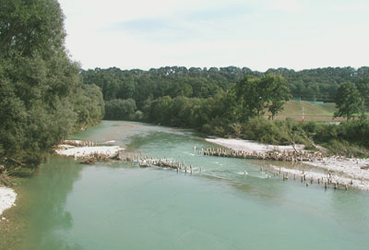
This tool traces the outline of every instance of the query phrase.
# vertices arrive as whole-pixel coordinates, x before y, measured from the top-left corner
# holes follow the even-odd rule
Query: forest
[[[141,121],[163,125],[194,129],[205,134],[256,140],[265,143],[280,144],[303,143],[309,147],[314,147],[314,141],[320,143],[338,153],[347,154],[366,155],[367,151],[361,147],[369,147],[365,140],[369,135],[369,126],[366,116],[369,109],[369,67],[363,67],[356,69],[350,67],[340,68],[326,68],[297,71],[280,68],[263,72],[253,71],[248,68],[230,67],[220,68],[209,68],[164,67],[146,71],[137,69],[129,70],[123,70],[116,68],[102,69],[98,68],[80,72],[85,84],[95,84],[101,88],[105,102],[105,119],[112,120],[128,120]],[[291,120],[285,121],[273,121],[274,116],[283,109],[284,103],[290,99],[326,102],[336,102],[337,111],[334,117],[345,117],[349,123],[343,123],[339,126],[323,124],[314,122],[302,123]],[[354,143],[357,147],[349,146]],[[269,116],[269,120],[263,118]]]
[[[337,89],[342,83],[349,82],[356,83],[365,77],[369,77],[369,67],[367,66],[356,69],[351,67],[337,68],[327,67],[329,68],[309,69],[298,71],[282,68],[270,69],[265,72],[253,71],[247,67],[241,68],[231,66],[220,68],[213,67],[208,69],[179,67],[176,66],[172,67],[164,67],[157,69],[151,69],[147,71],[137,69],[127,70],[123,70],[116,68],[101,69],[99,68],[81,71],[85,83],[90,84],[94,83],[101,88],[104,96],[104,100],[108,101],[114,99],[134,99],[140,109],[144,101],[148,99],[156,99],[160,97],[167,96],[174,98],[177,96],[195,97],[202,98],[212,97],[221,90],[226,91],[230,90],[236,83],[248,75],[257,77],[261,77],[269,74],[280,75],[285,78],[293,98],[312,101],[334,102]]]

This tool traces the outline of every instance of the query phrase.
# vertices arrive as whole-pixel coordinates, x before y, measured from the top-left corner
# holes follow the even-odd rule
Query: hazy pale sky
[[[99,67],[106,68],[115,66],[124,69],[146,69],[168,66],[205,67],[220,67],[229,66],[248,67],[254,70],[265,71],[269,68],[283,67],[297,70],[322,67],[340,67],[351,66],[356,68],[369,65],[369,0],[188,0],[59,0],[66,18],[65,27],[67,33],[66,46],[74,61],[79,61],[84,69]]]

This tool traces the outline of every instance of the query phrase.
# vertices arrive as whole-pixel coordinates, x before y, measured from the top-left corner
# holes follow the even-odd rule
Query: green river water
[[[193,174],[158,168],[143,168],[127,163],[97,163],[93,165],[82,165],[69,158],[53,157],[42,167],[38,175],[24,185],[30,198],[34,202],[28,217],[31,221],[28,249],[48,250],[67,249],[93,250],[126,249],[261,249],[363,249],[369,250],[369,193],[355,190],[325,190],[317,185],[307,187],[299,181],[283,181],[278,177],[267,178],[269,173],[260,171],[260,166],[269,162],[203,156],[199,156],[193,147],[203,148],[215,146],[189,131],[137,123],[105,121],[100,125],[74,135],[74,139],[83,139],[101,142],[115,140],[112,144],[122,146],[130,150],[155,158],[174,158],[193,166]]]

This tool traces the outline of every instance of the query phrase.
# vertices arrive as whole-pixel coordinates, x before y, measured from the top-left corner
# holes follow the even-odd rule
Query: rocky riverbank
[[[296,162],[300,162],[311,167],[302,170],[292,167],[281,167],[270,165],[270,169],[288,178],[303,178],[304,182],[307,180],[311,183],[315,182],[323,185],[327,184],[327,187],[332,186],[336,188],[355,188],[369,191],[369,170],[366,169],[369,165],[369,159],[348,158],[340,156],[328,156],[320,152],[310,153],[303,149],[303,145],[289,146],[278,146],[262,144],[253,141],[233,139],[227,139],[220,138],[216,139],[206,139],[210,142],[228,148],[230,151],[219,149],[204,150],[204,154],[219,156],[223,156],[239,158],[272,160]]]
[[[11,188],[5,187],[1,187],[0,185],[0,224],[2,220],[3,221],[7,220],[6,218],[1,216],[4,210],[8,209],[15,205],[15,203],[17,195],[15,191]]]
[[[115,158],[118,155],[120,151],[124,151],[124,148],[117,146],[103,146],[99,145],[95,142],[75,140],[65,140],[60,143],[54,150],[55,154],[65,156],[74,157],[75,159],[80,158],[86,159],[90,158],[94,158],[99,160]]]

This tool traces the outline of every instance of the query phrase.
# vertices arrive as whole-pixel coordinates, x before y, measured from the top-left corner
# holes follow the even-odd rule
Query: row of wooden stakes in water
[[[264,153],[253,151],[255,152],[251,152],[240,150],[232,150],[220,148],[207,148],[207,149],[199,151],[199,154],[210,156],[227,157],[233,158],[252,159],[264,160],[285,161],[295,162],[300,161],[308,161],[321,160],[325,155],[320,152],[310,153],[306,151],[285,151],[281,152],[277,151],[268,151]]]
[[[162,167],[166,168],[175,169],[178,171],[184,169],[185,173],[189,172],[193,173],[193,169],[192,165],[186,165],[183,161],[182,163],[178,160],[167,159],[166,157],[163,159],[157,159],[150,157],[144,156],[141,154],[136,154],[124,152],[120,152],[120,154],[116,157],[114,159],[127,162],[136,163],[141,167]],[[200,171],[201,173],[202,169],[200,166]]]
[[[314,177],[312,176],[307,176],[303,170],[301,174],[302,175],[299,175],[293,174],[293,180],[297,180],[299,177],[301,181],[301,183],[305,183],[307,187],[312,184],[316,183],[319,185],[324,185],[324,188],[326,189],[330,188],[347,190],[354,184],[352,179],[349,183],[340,183],[340,182],[333,179],[333,176],[331,172],[328,172],[327,177],[318,177],[314,179]],[[282,175],[283,182],[284,181],[289,180],[290,175],[286,172],[282,173],[280,169],[278,172],[274,172],[274,176],[281,175]]]
[[[81,147],[90,147],[97,146],[97,142],[95,141],[78,140],[64,140],[59,143],[59,144],[72,145],[70,146]]]
[[[103,161],[116,160],[134,163],[136,163],[141,167],[166,167],[171,169],[175,169],[178,171],[184,169],[185,173],[189,172],[192,173],[193,169],[192,165],[187,165],[183,162],[176,160],[171,160],[166,158],[162,159],[155,159],[151,157],[144,156],[140,153],[132,153],[121,151],[118,154],[112,157],[97,153],[80,162],[86,164],[93,164],[97,161]],[[331,173],[328,173],[328,176],[314,179],[313,177],[307,177],[303,171],[300,175],[292,174],[295,181],[300,176],[301,182],[308,186],[316,182],[318,185],[323,184],[326,189],[332,187],[335,189],[343,189],[347,190],[353,184],[352,180],[350,184],[344,184],[333,180]],[[244,151],[239,151],[209,148],[208,149],[199,151],[206,155],[228,157],[244,158],[249,159],[260,159],[257,157],[262,157],[261,154],[254,153],[248,154]],[[280,169],[278,172],[274,172],[274,176],[282,175],[283,182],[284,181],[289,179],[289,173],[282,173]],[[265,157],[262,159],[271,159]],[[261,172],[264,169],[261,167]],[[200,173],[202,169],[200,166]],[[280,160],[279,158],[274,160]]]

